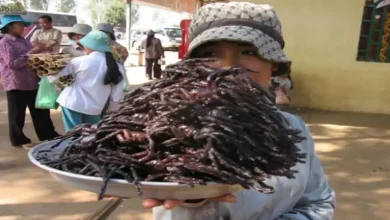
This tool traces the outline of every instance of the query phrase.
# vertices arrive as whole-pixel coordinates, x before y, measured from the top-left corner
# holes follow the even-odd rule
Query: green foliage
[[[22,3],[22,4],[25,8],[26,9],[27,9],[29,5],[28,4],[28,0],[13,0],[13,2],[18,2]],[[7,1],[2,1],[4,2],[0,2],[3,4]]]
[[[76,4],[75,0],[60,0],[58,3],[57,7],[59,10],[59,11],[67,13],[71,12],[76,6]]]
[[[115,26],[124,27],[126,26],[126,3],[120,0],[112,0],[109,4],[106,12],[104,18],[105,22],[109,23]],[[139,18],[138,10],[139,6],[137,5],[132,5],[131,12],[131,25],[137,22]]]
[[[49,4],[49,0],[29,0],[29,6],[28,8],[36,10],[40,10],[47,11],[48,9]]]
[[[139,18],[139,7],[140,6],[136,5],[133,4],[131,8],[131,26],[137,22],[138,22]]]
[[[106,22],[114,25],[112,26],[126,27],[126,3],[121,0],[88,0],[87,9],[90,13],[92,24],[95,28],[98,23]],[[132,5],[131,14],[131,25],[137,22],[139,17],[138,10],[138,5]]]
[[[47,11],[49,7],[49,4],[55,4],[55,5],[58,10],[58,11],[67,13],[71,12],[75,9],[76,5],[76,0],[12,0],[15,2],[20,2],[27,9],[31,9],[38,10]]]
[[[89,0],[87,6],[89,8],[85,9],[88,10],[90,13],[93,26],[95,26],[99,23],[104,22],[105,12],[106,14],[107,8],[108,3],[109,5],[110,0]]]
[[[104,18],[105,22],[109,23],[115,26],[124,26],[126,22],[126,3],[123,2],[118,0],[114,0],[109,4]]]

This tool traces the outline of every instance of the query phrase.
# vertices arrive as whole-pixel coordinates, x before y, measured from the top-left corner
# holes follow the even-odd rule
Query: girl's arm
[[[4,61],[6,66],[10,68],[11,69],[18,70],[24,68],[28,65],[28,56],[19,56],[15,55],[11,48],[6,44],[5,43],[0,45],[0,56]]]
[[[73,75],[75,74],[76,66],[76,62],[74,60],[76,59],[72,59],[67,65],[66,67],[61,70],[61,71],[54,75],[50,76],[48,76],[49,81],[53,83],[53,82],[57,82],[61,77],[69,75]]]
[[[334,212],[336,203],[335,193],[329,186],[323,170],[319,160],[315,152],[314,147],[314,143],[309,131],[301,119],[303,126],[303,131],[308,135],[306,136],[310,151],[308,152],[308,156],[310,156],[310,162],[311,166],[307,184],[306,185],[305,193],[295,205],[291,211],[280,216],[277,220],[332,220]]]

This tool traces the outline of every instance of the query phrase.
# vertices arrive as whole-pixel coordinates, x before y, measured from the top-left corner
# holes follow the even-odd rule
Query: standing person
[[[123,81],[124,70],[122,66],[115,61],[109,47],[109,39],[107,35],[100,31],[92,31],[79,41],[84,48],[88,55],[74,58],[70,61],[66,67],[57,74],[53,76],[49,76],[49,80],[53,82],[64,76],[72,75],[74,79],[73,83],[62,91],[57,101],[61,105],[63,121],[66,131],[70,130],[76,126],[85,123],[95,124],[101,120],[100,116],[108,100],[109,111],[117,108],[122,97],[124,80]]]
[[[61,53],[70,55],[73,57],[78,57],[87,55],[87,53],[83,47],[79,42],[86,35],[90,32],[92,31],[92,27],[90,25],[86,24],[75,24],[72,29],[68,34],[68,37],[71,44],[70,46],[63,49],[62,49]],[[70,75],[69,76],[65,76],[60,78],[58,83],[56,83],[57,87],[61,89],[62,90],[63,89],[72,83],[73,83],[74,78]]]
[[[72,29],[68,34],[68,38],[70,39],[71,45],[71,46],[64,48],[61,52],[65,54],[69,54],[75,57],[83,56],[87,55],[87,54],[83,47],[79,42],[86,35],[90,32],[92,31],[92,27],[90,25],[86,24],[75,24]]]
[[[155,32],[151,30],[147,33],[147,39],[145,39],[142,43],[140,48],[145,49],[146,71],[146,75],[150,81],[152,78],[152,71],[153,73],[153,77],[158,79],[161,78],[161,64],[159,63],[161,59],[165,57],[163,48],[160,39],[156,38],[155,36]]]
[[[110,48],[113,55],[116,61],[118,61],[123,67],[125,66],[125,62],[127,59],[129,55],[128,50],[123,46],[117,42],[116,41],[115,32],[113,26],[107,23],[99,23],[97,26],[97,30],[101,31],[105,33],[106,33],[110,40],[109,43]],[[126,93],[129,89],[129,82],[127,76],[126,69],[123,70],[125,70],[124,77],[125,83],[123,89]],[[106,105],[107,109],[108,105]],[[105,111],[104,109],[103,114]]]
[[[0,42],[0,70],[3,86],[6,93],[8,105],[8,115],[9,133],[11,144],[15,147],[22,147],[26,149],[32,148],[33,144],[31,140],[24,135],[23,130],[25,120],[26,108],[28,107],[30,112],[35,130],[40,141],[52,139],[58,136],[56,132],[50,117],[50,110],[35,108],[35,101],[37,94],[39,77],[27,68],[28,64],[28,52],[40,50],[40,48],[32,48],[30,42],[23,38],[24,27],[28,26],[32,23],[25,21],[20,15],[4,15],[1,19],[0,31],[4,34],[4,38]]]
[[[320,162],[315,152],[314,143],[308,129],[302,119],[289,113],[280,112],[285,119],[290,129],[297,129],[302,131],[302,136],[307,139],[296,145],[300,150],[307,155],[304,163],[297,164],[294,168],[297,172],[295,179],[290,179],[283,177],[272,176],[264,182],[268,185],[273,186],[275,192],[271,194],[264,194],[252,189],[242,191],[217,198],[186,202],[173,200],[162,201],[149,199],[143,200],[143,206],[147,208],[155,207],[153,213],[155,220],[187,219],[185,220],[210,219],[255,220],[331,220],[335,209],[335,194],[328,184]],[[206,63],[212,67],[223,68],[238,66],[246,68],[251,78],[260,84],[266,86],[272,75],[289,72],[291,62],[283,51],[284,42],[280,22],[272,6],[240,2],[210,4],[200,8],[195,15],[190,28],[190,44],[187,58],[212,58],[216,60]]]
[[[56,54],[60,52],[62,36],[62,32],[60,30],[53,28],[52,23],[52,19],[49,15],[44,15],[39,18],[39,23],[41,27],[41,29],[34,32],[34,33],[31,39],[31,44],[35,47],[41,48],[40,49],[37,53],[48,54]]]
[[[109,24],[105,23],[101,23],[97,25],[97,30],[101,31],[105,33],[109,36],[110,40],[110,42],[109,44],[112,49],[116,50],[119,54],[119,60],[118,60],[120,64],[124,65],[124,64],[127,59],[129,55],[128,50],[123,46],[117,42],[116,41],[115,32],[113,26]]]

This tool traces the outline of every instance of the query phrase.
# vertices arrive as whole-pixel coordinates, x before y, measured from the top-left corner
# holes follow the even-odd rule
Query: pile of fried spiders
[[[276,109],[268,92],[250,78],[242,68],[217,69],[206,66],[206,59],[189,59],[167,67],[163,79],[147,84],[126,95],[119,110],[108,114],[96,125],[83,124],[64,135],[52,149],[57,148],[62,141],[68,141],[69,145],[56,160],[45,157],[45,152],[40,152],[39,162],[56,169],[77,174],[104,178],[99,198],[103,197],[109,179],[124,179],[136,186],[140,195],[142,192],[141,181],[174,182],[194,186],[211,182],[227,184],[238,184],[247,189],[252,187],[263,193],[272,193],[274,189],[263,182],[271,176],[284,176],[292,179],[297,171],[292,169],[296,163],[304,163],[305,155],[295,145],[303,140],[299,130],[289,129],[281,113]]]

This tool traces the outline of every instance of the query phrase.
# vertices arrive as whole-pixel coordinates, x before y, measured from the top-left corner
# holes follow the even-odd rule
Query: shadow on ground
[[[301,116],[307,123],[311,131],[316,143],[316,150],[321,160],[331,185],[336,191],[338,204],[335,219],[339,220],[350,219],[389,219],[390,211],[390,116],[384,115],[330,112],[304,110],[294,112]]]

